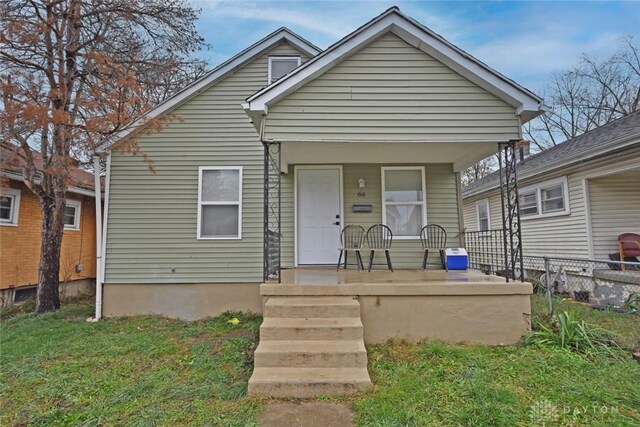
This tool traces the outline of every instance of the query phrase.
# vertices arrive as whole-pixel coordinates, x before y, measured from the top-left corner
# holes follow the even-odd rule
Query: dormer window
[[[301,62],[301,57],[290,57],[269,57],[268,70],[268,83],[270,84],[280,79],[299,66]]]

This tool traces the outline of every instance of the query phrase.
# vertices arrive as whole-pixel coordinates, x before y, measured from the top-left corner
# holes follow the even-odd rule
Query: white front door
[[[338,252],[342,220],[340,218],[341,209],[340,174],[340,168],[327,167],[320,169],[298,169],[297,174],[297,188],[298,264],[311,264],[315,265],[328,264],[336,264],[338,257]]]

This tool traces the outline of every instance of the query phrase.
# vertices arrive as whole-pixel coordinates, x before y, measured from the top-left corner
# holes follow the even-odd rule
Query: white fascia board
[[[139,119],[131,125],[114,135],[107,141],[99,145],[95,151],[103,154],[115,142],[127,137],[137,129],[144,119],[155,118],[163,115],[172,110],[230,74],[255,57],[282,41],[288,42],[309,56],[314,56],[320,53],[320,49],[283,27],[238,54],[215,68],[207,74],[164,101],[145,114],[143,119]]]
[[[391,9],[347,37],[274,84],[263,89],[247,99],[251,111],[265,112],[266,107],[276,102],[339,63],[384,33],[391,31],[413,46],[425,52],[476,84],[513,106],[523,117],[523,123],[542,113],[542,99],[531,92],[495,71],[418,23],[403,15],[395,9]]]

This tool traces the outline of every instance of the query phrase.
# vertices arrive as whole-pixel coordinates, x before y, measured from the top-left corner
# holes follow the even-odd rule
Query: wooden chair
[[[447,272],[448,270],[446,259],[446,250],[447,234],[444,228],[436,224],[428,224],[421,229],[420,238],[424,254],[423,259],[422,270],[424,271],[427,266],[427,261],[429,250],[439,251],[442,266]]]
[[[367,242],[370,249],[370,256],[368,270],[370,273],[373,263],[374,255],[376,250],[384,250],[387,262],[387,267],[393,273],[393,269],[390,257],[390,253],[389,251],[391,247],[393,238],[393,234],[390,228],[383,224],[377,224],[372,226],[367,230],[366,235]]]
[[[633,233],[624,233],[618,236],[618,243],[620,259],[621,263],[620,265],[622,271],[625,271],[625,266],[624,262],[626,257],[636,257],[640,256],[640,235]]]
[[[354,251],[356,256],[356,261],[359,271],[364,269],[361,253],[365,238],[365,229],[359,225],[346,225],[341,232],[340,245],[340,254],[337,266],[338,271],[340,268],[343,252],[344,254],[344,268],[347,269],[347,256],[349,251]]]

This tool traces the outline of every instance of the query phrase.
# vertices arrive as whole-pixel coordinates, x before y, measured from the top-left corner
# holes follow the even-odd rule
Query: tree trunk
[[[41,197],[42,217],[41,247],[37,295],[36,312],[39,313],[56,310],[60,308],[59,292],[59,281],[60,257],[64,225],[64,208],[66,204],[66,196],[59,197]]]

